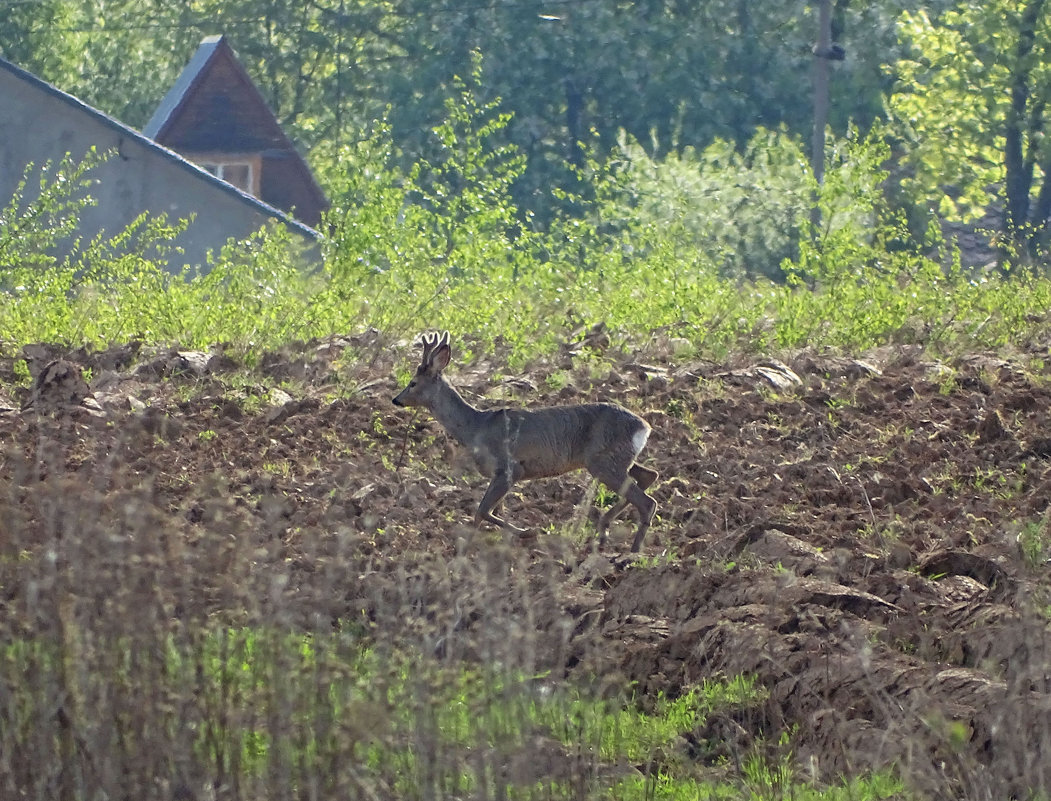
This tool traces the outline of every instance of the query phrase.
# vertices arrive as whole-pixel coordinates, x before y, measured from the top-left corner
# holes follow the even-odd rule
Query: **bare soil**
[[[971,355],[938,362],[919,349],[895,348],[851,358],[802,352],[786,359],[725,364],[673,361],[660,341],[634,353],[614,352],[599,331],[511,375],[500,349],[448,374],[469,399],[481,406],[617,401],[644,416],[654,428],[643,463],[658,470],[659,516],[639,556],[627,553],[634,521],[629,510],[602,552],[593,545],[594,522],[610,497],[582,473],[520,485],[504,505],[507,517],[535,533],[518,539],[470,522],[486,483],[431,418],[391,406],[398,375],[414,367],[419,349],[372,333],[298,344],[246,364],[216,348],[210,352],[150,351],[134,343],[95,353],[37,345],[0,362],[3,517],[7,544],[23,553],[77,540],[68,559],[96,565],[83,590],[103,615],[118,588],[136,580],[154,616],[280,617],[291,626],[352,621],[375,637],[412,642],[443,658],[511,661],[562,678],[633,690],[644,701],[712,677],[751,673],[770,695],[740,715],[716,717],[691,736],[691,754],[712,765],[790,730],[798,764],[822,779],[893,765],[931,796],[1009,798],[1051,791],[1051,709],[1048,636],[1051,475],[1051,364],[1046,348],[1013,356]],[[24,613],[37,591],[4,567],[0,613]],[[13,365],[27,355],[34,385],[20,390]]]

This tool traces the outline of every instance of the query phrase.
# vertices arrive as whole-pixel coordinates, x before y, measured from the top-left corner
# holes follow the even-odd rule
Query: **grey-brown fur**
[[[492,479],[475,515],[476,522],[485,520],[516,532],[524,531],[492,513],[517,480],[556,476],[583,467],[622,497],[599,521],[600,545],[604,544],[608,525],[631,503],[638,511],[641,519],[630,550],[638,552],[658,506],[645,491],[656,479],[659,473],[634,463],[649,437],[650,427],[643,419],[616,404],[602,403],[526,410],[518,409],[480,410],[470,405],[441,375],[451,358],[448,332],[423,336],[423,358],[411,382],[393,399],[394,405],[426,407],[453,438],[469,450],[481,472]]]

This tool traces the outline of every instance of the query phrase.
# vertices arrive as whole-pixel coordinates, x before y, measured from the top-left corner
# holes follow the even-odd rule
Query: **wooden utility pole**
[[[814,111],[811,160],[813,173],[818,184],[822,184],[824,172],[825,135],[829,108],[830,59],[834,58],[831,37],[831,18],[832,4],[831,0],[818,0],[818,38],[813,51],[814,61],[813,107]]]
[[[817,187],[812,203],[811,212],[812,236],[816,236],[821,227],[821,214],[817,193],[824,177],[825,134],[829,109],[830,59],[834,57],[831,36],[831,0],[818,0],[818,38],[813,50],[814,59],[813,106],[814,119],[813,123],[811,161],[812,170]]]

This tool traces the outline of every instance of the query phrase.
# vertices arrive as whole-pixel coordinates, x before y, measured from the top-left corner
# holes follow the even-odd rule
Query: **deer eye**
[[[418,382],[414,379],[409,382],[408,387],[411,388],[417,385]]]

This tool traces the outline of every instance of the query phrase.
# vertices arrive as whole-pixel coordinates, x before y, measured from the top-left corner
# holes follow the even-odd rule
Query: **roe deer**
[[[525,531],[492,514],[517,480],[560,475],[579,468],[586,468],[593,476],[618,493],[621,499],[603,514],[599,523],[599,546],[605,545],[607,526],[631,503],[639,512],[640,522],[630,551],[638,553],[658,505],[645,491],[658,478],[658,472],[634,463],[649,438],[650,427],[644,420],[618,405],[603,403],[544,408],[533,410],[509,409],[479,410],[468,403],[441,375],[452,358],[448,332],[422,336],[423,356],[412,380],[392,401],[397,407],[426,407],[452,438],[468,448],[481,472],[492,479],[475,515],[475,522],[487,521],[518,533]]]

